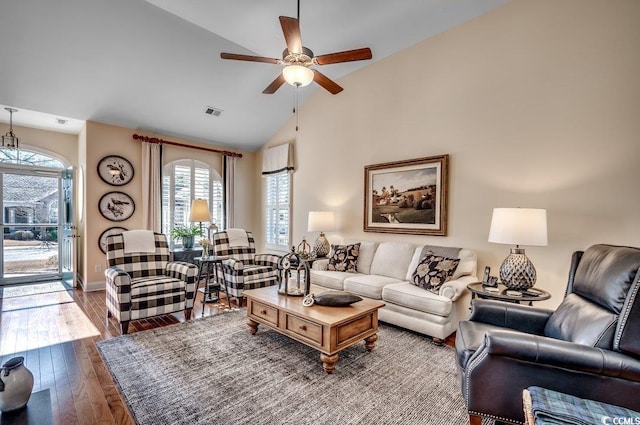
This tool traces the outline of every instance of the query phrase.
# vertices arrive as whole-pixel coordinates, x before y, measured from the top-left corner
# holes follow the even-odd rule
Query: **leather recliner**
[[[509,423],[523,423],[522,391],[530,386],[537,386],[640,411],[640,249],[607,245],[595,245],[583,251],[573,253],[565,298],[555,311],[490,300],[473,300],[471,314],[468,320],[460,322],[456,338],[456,356],[461,377],[462,391],[472,424],[480,424],[482,416]]]

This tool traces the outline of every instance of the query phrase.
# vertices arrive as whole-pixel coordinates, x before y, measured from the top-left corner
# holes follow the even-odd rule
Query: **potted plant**
[[[194,224],[190,226],[178,226],[174,227],[171,231],[171,235],[173,239],[182,239],[182,244],[184,249],[189,249],[193,248],[195,236],[201,236],[202,232],[200,228]]]

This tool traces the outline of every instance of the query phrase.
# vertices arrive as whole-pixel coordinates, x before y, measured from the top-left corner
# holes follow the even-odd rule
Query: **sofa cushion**
[[[362,241],[347,239],[346,238],[343,242],[344,245],[351,244],[360,243],[360,247],[359,252],[357,263],[357,268],[358,272],[366,274],[370,274],[370,269],[376,250],[378,246],[378,242],[370,241]]]
[[[345,279],[351,277],[357,276],[360,274],[349,273],[345,272],[331,271],[311,270],[311,283],[317,285],[327,288],[339,290],[343,290],[344,288],[343,283]]]
[[[383,287],[389,284],[402,282],[399,280],[391,277],[376,275],[358,275],[345,279],[344,284],[344,290],[353,293],[358,294],[373,299],[382,299],[382,291]]]
[[[458,257],[460,262],[453,275],[452,280],[458,279],[459,277],[466,276],[476,276],[477,270],[477,257],[476,253],[468,249],[463,249],[459,250]]]
[[[327,270],[332,271],[338,271],[355,273],[358,272],[357,265],[358,256],[359,256],[360,243],[344,245],[331,245],[331,254]]]
[[[441,286],[446,282],[450,280],[460,261],[459,259],[453,259],[435,255],[428,253],[419,263],[412,275],[412,283],[420,288],[428,290],[434,293],[438,293]]]
[[[389,284],[384,287],[382,291],[382,300],[416,310],[445,317],[450,315],[452,311],[453,302],[447,298],[422,289],[408,282],[400,282],[402,283]]]
[[[415,250],[415,245],[410,243],[392,242],[383,242],[378,245],[371,265],[370,274],[375,275],[379,275],[393,277],[399,280],[405,280],[408,268]]]
[[[466,249],[441,247],[430,245],[416,247],[405,278],[406,280],[411,281],[412,279],[412,275],[421,259],[422,259],[430,249],[435,255],[442,255],[451,258],[457,258],[461,260],[451,279],[455,280],[463,276],[476,275],[477,263],[477,257],[474,251]],[[453,253],[457,255],[444,255],[445,250],[453,250],[448,252],[449,254]],[[435,252],[433,248],[437,248]]]

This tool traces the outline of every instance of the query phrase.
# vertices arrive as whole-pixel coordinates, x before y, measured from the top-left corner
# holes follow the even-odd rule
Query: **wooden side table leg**
[[[249,327],[249,331],[251,335],[255,335],[257,332],[259,323],[256,322],[250,319],[247,320],[247,324]]]
[[[335,364],[338,360],[339,357],[338,354],[331,355],[327,355],[321,352],[320,357],[320,358],[323,363],[323,369],[324,369],[326,373],[331,374],[335,369]]]
[[[366,349],[370,352],[371,351],[375,348],[378,338],[377,333],[366,338],[365,339],[365,345]]]

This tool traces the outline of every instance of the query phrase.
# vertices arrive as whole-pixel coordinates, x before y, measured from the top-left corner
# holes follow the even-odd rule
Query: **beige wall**
[[[269,147],[295,139],[297,163],[293,181],[293,243],[299,243],[306,230],[307,211],[329,209],[337,211],[339,232],[327,234],[331,242],[345,236],[379,240],[400,240],[471,248],[477,252],[479,270],[489,264],[495,274],[510,247],[486,242],[493,207],[531,207],[548,209],[549,239],[548,247],[527,247],[527,253],[538,269],[538,287],[551,291],[553,298],[543,305],[553,307],[560,302],[566,283],[571,252],[599,243],[640,246],[639,214],[640,148],[640,24],[640,2],[633,0],[514,0],[505,6],[339,80],[345,91],[335,97],[318,89],[300,109],[300,130],[296,135],[292,120],[268,141]],[[362,232],[364,165],[450,153],[449,230],[447,237],[426,237]],[[256,159],[259,168],[261,153]]]
[[[133,141],[131,137],[133,133],[131,129],[107,125],[88,121],[86,125],[86,161],[85,180],[86,184],[84,240],[84,259],[82,273],[85,283],[85,289],[95,289],[104,287],[104,270],[106,263],[106,255],[99,249],[98,240],[101,233],[108,228],[115,226],[120,226],[129,229],[142,228],[141,206],[139,201],[141,197],[141,148],[139,143]],[[110,154],[122,155],[134,165],[134,179],[125,186],[111,186],[101,180],[97,173],[97,165],[101,158]],[[113,190],[125,192],[137,202],[133,216],[124,222],[112,222],[104,218],[100,213],[98,207],[100,198],[106,193]]]
[[[85,153],[86,203],[85,214],[83,263],[82,274],[86,283],[85,288],[92,290],[104,287],[104,270],[106,263],[106,257],[98,247],[98,238],[103,231],[112,226],[119,226],[131,229],[142,228],[142,210],[140,202],[142,192],[141,161],[141,143],[132,139],[134,133],[190,144],[196,144],[192,142],[162,135],[141,132],[130,129],[92,122],[87,122],[85,135],[86,145]],[[237,197],[236,224],[241,227],[252,223],[254,213],[251,208],[247,208],[248,202],[256,193],[253,183],[254,173],[254,153],[242,152],[244,157],[238,160],[237,185],[242,193]],[[133,181],[124,186],[111,186],[101,180],[96,171],[99,160],[109,154],[116,154],[127,158],[133,165],[135,170]],[[98,210],[99,199],[106,193],[113,190],[122,191],[130,195],[136,202],[136,207],[132,217],[122,222],[112,222],[102,217]],[[211,164],[221,175],[222,171],[220,155],[197,150],[166,145],[163,159],[165,164],[177,159],[196,159]],[[214,147],[207,144],[208,149]]]
[[[84,288],[86,285],[87,249],[89,242],[86,235],[86,221],[88,206],[86,202],[88,189],[87,176],[90,172],[87,167],[87,127],[85,123],[78,136],[78,167],[76,173],[76,183],[75,187],[76,200],[77,204],[75,221],[76,221],[78,240],[77,246],[79,250],[78,255],[78,276]]]
[[[79,238],[79,274],[85,288],[91,290],[104,287],[104,277],[103,273],[107,259],[98,246],[98,239],[101,233],[109,227],[120,226],[132,229],[141,228],[142,223],[140,198],[142,193],[141,180],[141,144],[131,138],[135,130],[92,122],[88,122],[78,135],[67,134],[18,126],[14,126],[14,131],[20,139],[21,147],[32,147],[52,154],[76,167],[76,218]],[[255,175],[255,152],[242,152],[244,158],[236,159],[236,199],[235,222],[237,227],[253,229],[258,222],[256,218],[258,208],[255,200],[257,193]],[[96,170],[99,160],[110,153],[124,156],[133,163],[135,169],[134,180],[130,183],[122,187],[111,186],[102,181],[97,174]],[[105,219],[98,211],[98,203],[101,196],[112,190],[123,191],[131,195],[136,202],[136,208],[132,217],[124,222],[112,222]],[[177,159],[196,159],[208,163],[222,176],[222,161],[220,155],[187,148],[166,145],[164,151],[164,160],[165,164]],[[157,137],[188,144],[197,144],[191,141],[149,133],[143,134],[152,137]],[[8,124],[0,123],[0,132],[4,134],[9,131]],[[214,146],[202,145],[209,148]]]
[[[30,147],[34,148],[39,151],[47,152],[73,166],[77,166],[78,162],[78,153],[77,136],[73,134],[69,134],[50,131],[27,127],[13,125],[13,130],[15,134],[19,139],[20,146],[26,149]],[[9,125],[4,123],[0,123],[0,133],[3,135],[9,131]]]

